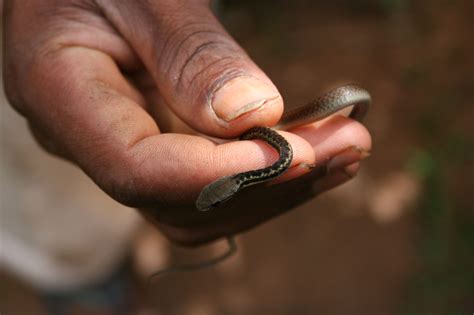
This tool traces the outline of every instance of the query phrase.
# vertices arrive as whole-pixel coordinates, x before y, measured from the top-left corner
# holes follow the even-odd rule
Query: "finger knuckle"
[[[218,77],[224,72],[228,72],[229,68],[237,68],[242,53],[240,48],[229,37],[218,30],[208,29],[202,29],[198,30],[189,30],[183,34],[174,35],[179,38],[173,41],[175,46],[169,49],[171,53],[169,59],[170,71],[174,80],[175,87],[178,91],[190,88],[199,88],[199,82],[207,82],[214,77]]]

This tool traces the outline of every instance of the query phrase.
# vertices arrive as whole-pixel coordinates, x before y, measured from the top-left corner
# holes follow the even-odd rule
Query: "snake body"
[[[248,140],[259,139],[265,141],[279,152],[279,159],[270,166],[264,168],[222,177],[211,183],[203,188],[196,202],[196,208],[201,211],[206,211],[215,207],[231,198],[237,193],[244,188],[256,184],[263,183],[280,176],[288,170],[291,164],[293,156],[293,152],[290,144],[279,134],[274,130],[287,130],[323,119],[349,106],[353,106],[352,110],[349,117],[360,121],[364,118],[371,100],[370,94],[362,88],[353,84],[339,87],[327,93],[315,100],[303,106],[285,112],[277,125],[272,128],[264,127],[255,127],[250,129],[240,136],[240,140]]]

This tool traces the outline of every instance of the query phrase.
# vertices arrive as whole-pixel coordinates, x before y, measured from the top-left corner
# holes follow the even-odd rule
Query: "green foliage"
[[[468,314],[467,304],[474,298],[474,222],[470,205],[454,199],[449,193],[447,182],[441,167],[445,159],[437,152],[425,150],[417,150],[407,162],[407,169],[422,180],[424,189],[423,196],[419,204],[417,211],[420,232],[418,242],[419,268],[409,288],[406,306],[402,314]],[[455,142],[446,145],[459,148],[459,144]]]

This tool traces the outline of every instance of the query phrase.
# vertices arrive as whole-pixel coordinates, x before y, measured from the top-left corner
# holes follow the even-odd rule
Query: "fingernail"
[[[347,177],[352,178],[356,176],[360,167],[360,164],[357,162],[354,163],[346,166],[341,169],[341,172],[345,174]]]
[[[229,81],[217,90],[212,100],[212,107],[217,116],[225,121],[229,122],[249,112],[260,108],[270,101],[274,100],[280,97],[277,90],[273,87],[253,77],[238,77]]]
[[[331,158],[327,164],[328,170],[330,172],[337,170],[345,172],[348,176],[352,177],[356,175],[358,167],[353,166],[356,162],[360,161],[370,156],[370,152],[361,147],[357,146],[352,146],[340,152],[336,155]]]
[[[297,165],[299,166],[298,167],[308,170],[312,170],[312,169],[316,168],[317,165],[314,163],[301,163]]]

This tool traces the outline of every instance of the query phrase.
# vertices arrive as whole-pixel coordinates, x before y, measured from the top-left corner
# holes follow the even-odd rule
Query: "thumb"
[[[126,1],[114,2],[102,1],[103,9],[108,18],[129,42],[140,57],[153,78],[158,89],[166,104],[184,121],[194,129],[207,134],[220,137],[233,137],[256,125],[273,125],[278,121],[283,110],[283,103],[279,92],[270,80],[253,62],[238,44],[226,32],[209,9],[208,1],[191,1],[159,0],[157,1]]]

